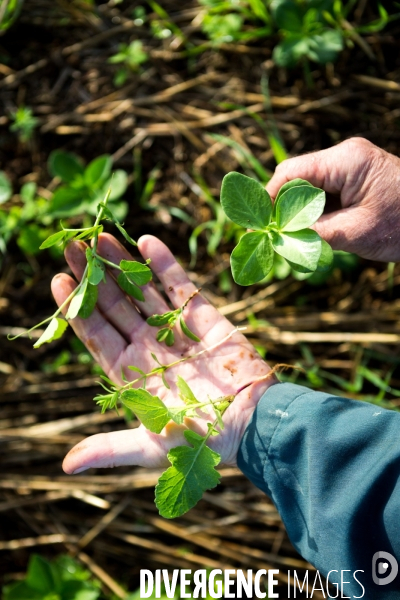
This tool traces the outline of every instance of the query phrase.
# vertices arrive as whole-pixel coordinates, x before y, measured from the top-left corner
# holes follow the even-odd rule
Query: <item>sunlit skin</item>
[[[398,234],[400,218],[400,159],[362,138],[352,138],[331,148],[289,159],[279,164],[266,188],[272,198],[275,198],[281,186],[292,179],[301,178],[322,189],[326,192],[340,197],[341,209],[323,215],[312,228],[336,250],[342,250],[355,253],[366,259],[396,262],[400,260],[400,239]],[[325,208],[329,208],[328,201]]]
[[[148,373],[156,364],[150,353],[155,353],[162,364],[168,364],[176,360],[217,344],[235,328],[200,294],[196,294],[185,309],[185,320],[190,329],[202,340],[198,344],[177,332],[175,345],[170,348],[156,341],[157,328],[148,325],[144,319],[153,314],[162,314],[170,308],[153,282],[142,288],[146,299],[145,303],[130,299],[122,292],[108,271],[106,283],[99,284],[98,308],[87,320],[77,318],[71,321],[72,327],[106,373],[115,383],[122,384],[120,367],[131,381],[138,375],[126,368],[133,364]],[[209,445],[221,455],[221,463],[234,466],[240,442],[247,424],[259,400],[268,387],[277,381],[274,377],[258,381],[269,373],[270,368],[241,333],[237,332],[212,350],[167,371],[166,378],[172,389],[167,390],[158,376],[148,380],[147,388],[152,394],[156,394],[168,405],[181,405],[175,382],[178,375],[184,378],[200,401],[238,394],[224,415],[225,430],[219,436],[210,438]],[[71,474],[93,467],[113,467],[121,465],[137,465],[147,467],[163,467],[168,465],[166,454],[171,447],[186,443],[183,434],[184,427],[170,423],[160,435],[151,433],[143,427],[95,435],[83,440],[68,453],[63,464],[64,471]],[[157,285],[161,284],[173,308],[180,307],[196,288],[166,246],[157,238],[146,235],[140,238],[138,248],[144,260],[150,258]],[[98,254],[118,265],[121,259],[133,260],[127,250],[111,235],[103,234],[99,237]],[[67,262],[78,281],[86,265],[84,242],[74,242],[68,246],[65,253]],[[58,305],[62,304],[77,284],[68,274],[58,274],[52,282],[52,291]],[[187,424],[200,433],[206,433],[205,425],[199,420],[192,420]],[[241,388],[255,382],[238,393]]]

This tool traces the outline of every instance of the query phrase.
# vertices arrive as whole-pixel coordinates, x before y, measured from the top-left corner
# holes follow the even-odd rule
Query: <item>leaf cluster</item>
[[[188,303],[193,295],[182,305],[182,306],[172,311],[168,311],[163,314],[154,314],[147,319],[147,323],[151,326],[160,327],[156,337],[157,341],[161,342],[165,342],[167,346],[172,346],[175,341],[175,335],[173,329],[177,322],[179,322],[182,332],[190,339],[196,342],[200,342],[200,338],[191,331],[187,325],[183,317],[183,312]]]
[[[55,191],[48,207],[48,214],[55,218],[64,218],[83,214],[96,215],[99,203],[103,200],[109,190],[111,190],[108,201],[118,220],[123,220],[127,214],[128,206],[121,199],[127,188],[127,173],[122,170],[115,170],[112,174],[112,159],[110,155],[106,154],[98,157],[89,163],[86,167],[78,156],[72,153],[56,150],[50,154],[48,162],[49,171],[51,175],[60,179],[62,183]]]
[[[231,255],[231,266],[234,281],[241,285],[250,285],[264,279],[273,268],[274,252],[283,257],[294,270],[304,273],[329,270],[333,259],[333,254],[329,245],[314,231],[308,228],[322,215],[325,203],[325,193],[302,179],[296,179],[287,183],[280,189],[273,205],[269,195],[261,184],[253,179],[238,173],[233,172],[224,177],[221,190],[221,204],[228,217],[234,222],[252,231],[243,235]]]
[[[98,600],[101,596],[101,586],[100,582],[92,578],[90,572],[82,568],[78,562],[69,556],[61,555],[50,561],[39,555],[32,554],[29,561],[26,577],[18,582],[7,585],[2,588],[2,600]]]
[[[109,63],[114,64],[122,64],[122,66],[117,72],[114,78],[114,84],[118,87],[122,86],[126,81],[130,72],[137,72],[141,64],[145,63],[148,59],[148,54],[143,49],[143,43],[139,40],[135,40],[128,44],[120,44],[117,53],[111,56],[108,60]]]
[[[106,204],[111,191],[109,191],[104,202],[99,203],[97,216],[94,225],[88,227],[72,229],[66,228],[61,224],[61,230],[52,234],[41,244],[40,249],[48,249],[65,244],[71,241],[93,240],[93,246],[86,249],[86,266],[81,280],[75,289],[65,301],[52,316],[31,328],[28,333],[42,325],[48,323],[42,335],[34,345],[34,348],[38,348],[44,344],[60,338],[65,331],[69,320],[78,317],[85,319],[89,317],[95,308],[98,297],[98,285],[106,280],[106,265],[119,272],[117,280],[121,288],[128,294],[140,301],[145,300],[141,287],[147,284],[152,278],[152,273],[148,266],[149,260],[144,264],[135,261],[121,260],[118,266],[97,254],[98,237],[104,228],[100,221],[109,220],[113,222],[128,242],[135,246],[136,242],[131,238],[117,218]],[[59,316],[65,306],[69,306],[64,319]]]
[[[314,0],[305,3],[298,0],[273,0],[271,4],[271,11],[275,24],[282,36],[282,41],[274,48],[273,57],[277,65],[285,67],[293,67],[299,62],[305,59],[322,64],[335,61],[339,53],[344,48],[344,37],[343,30],[334,22],[332,27],[334,0]],[[332,16],[328,22],[327,15]]]
[[[171,465],[161,476],[156,487],[156,504],[161,515],[167,518],[172,518],[182,515],[195,505],[201,498],[205,491],[214,487],[218,484],[220,476],[215,468],[220,463],[220,455],[209,448],[206,443],[210,436],[217,435],[224,427],[222,416],[235,397],[231,396],[200,402],[196,397],[188,384],[182,377],[178,376],[177,385],[179,395],[184,404],[177,407],[167,407],[158,396],[153,395],[143,388],[135,389],[125,389],[120,395],[120,399],[123,405],[130,409],[147,429],[159,435],[170,421],[178,425],[183,425],[185,417],[199,418],[198,410],[207,407],[211,407],[215,416],[215,421],[207,423],[207,434],[202,436],[188,429],[183,432],[189,446],[179,446],[169,451],[168,456]]]

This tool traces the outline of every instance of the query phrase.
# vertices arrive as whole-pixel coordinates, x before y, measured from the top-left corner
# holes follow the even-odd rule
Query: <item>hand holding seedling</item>
[[[173,307],[179,309],[192,296],[184,311],[186,327],[202,341],[197,342],[182,334],[179,326],[175,326],[175,343],[171,347],[157,341],[158,329],[145,321],[152,315],[172,311],[152,281],[141,288],[146,301],[128,298],[108,272],[105,283],[99,283],[97,307],[88,319],[77,317],[70,321],[78,337],[82,340],[113,382],[126,385],[121,376],[121,367],[125,378],[130,381],[150,372],[161,365],[176,365],[164,370],[163,375],[169,389],[164,384],[159,375],[147,376],[143,402],[149,401],[147,393],[158,396],[169,408],[185,407],[190,400],[181,379],[187,384],[195,397],[201,403],[226,399],[216,406],[223,415],[223,428],[218,436],[210,435],[207,444],[214,453],[204,459],[218,464],[215,453],[220,453],[221,463],[235,466],[238,447],[248,421],[264,391],[274,382],[274,378],[263,379],[271,370],[244,337],[198,293],[184,271],[164,244],[153,236],[143,236],[138,243],[139,250],[161,283]],[[191,430],[204,436],[208,432],[206,421],[192,417],[184,418],[181,425],[171,421],[157,434],[148,430],[142,425],[138,428],[92,436],[74,447],[63,462],[66,473],[75,473],[93,467],[112,467],[120,465],[137,465],[147,467],[161,467],[169,465],[166,453],[177,446],[190,443],[192,452],[199,440],[183,434],[189,424]],[[96,251],[110,263],[119,264],[121,260],[133,260],[128,252],[110,235],[100,234]],[[66,258],[76,278],[80,281],[86,265],[86,244],[80,241],[67,245]],[[52,288],[57,304],[61,305],[77,284],[70,276],[61,273],[53,281]],[[204,406],[205,417],[210,413],[210,406]],[[130,398],[128,393],[125,400],[129,407]],[[129,370],[128,366],[135,366],[138,370]],[[141,412],[136,402],[136,414]]]
[[[388,153],[362,138],[352,138],[332,148],[286,160],[279,165],[267,186],[270,195],[275,198],[280,188],[287,182],[295,178],[302,178],[332,194],[340,195],[342,209],[331,213],[322,215],[312,228],[335,249],[349,251],[369,259],[395,262],[400,260],[400,240],[399,236],[400,216],[400,159]]]

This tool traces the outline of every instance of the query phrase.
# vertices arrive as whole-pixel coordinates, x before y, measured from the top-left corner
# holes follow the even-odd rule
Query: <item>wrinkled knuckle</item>
[[[353,137],[343,142],[343,146],[347,148],[346,149],[350,156],[358,157],[362,156],[363,162],[371,163],[381,156],[382,152],[380,149],[367,139],[359,137]]]

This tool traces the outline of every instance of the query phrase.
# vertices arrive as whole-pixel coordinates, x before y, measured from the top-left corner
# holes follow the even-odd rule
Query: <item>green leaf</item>
[[[2,204],[6,202],[11,198],[12,194],[12,187],[10,181],[8,177],[4,171],[0,171],[0,204]]]
[[[301,34],[289,34],[289,36],[274,47],[272,56],[277,65],[284,67],[292,67],[303,57],[307,56],[308,50],[308,39],[303,37]]]
[[[33,589],[27,585],[26,581],[20,581],[15,583],[7,585],[2,588],[2,600],[43,600],[43,593]]]
[[[177,386],[179,391],[179,395],[185,404],[192,405],[200,404],[198,400],[195,396],[193,392],[186,381],[179,375],[177,377]]]
[[[130,279],[126,273],[123,272],[119,274],[117,279],[118,285],[127,293],[132,296],[139,301],[144,301],[145,299],[142,290],[133,282]]]
[[[164,328],[162,329],[161,329],[157,332],[156,339],[159,343],[160,342],[164,341],[167,337],[170,330],[168,329],[170,328]]]
[[[87,202],[87,197],[82,189],[74,189],[66,186],[62,186],[56,190],[49,204],[48,210],[47,212],[53,216],[65,217],[76,216],[84,212]]]
[[[103,225],[97,225],[87,228],[86,228],[76,235],[75,240],[86,240],[91,239],[95,237],[95,235],[99,235],[103,230]]]
[[[273,252],[271,242],[267,233],[261,232],[251,232],[243,235],[238,244],[234,249],[231,255],[231,264],[233,279],[240,285],[250,285],[259,281],[266,277],[272,268],[273,264]]]
[[[325,192],[322,190],[309,185],[290,187],[290,188],[280,195],[275,204],[275,210],[277,227],[281,230],[287,232],[292,232],[307,228],[314,224],[322,214],[325,204]]]
[[[115,222],[115,224],[118,229],[125,239],[127,241],[132,245],[135,246],[137,246],[137,242],[131,238],[124,228],[123,229],[122,225],[117,222]]]
[[[289,189],[293,188],[291,187],[296,187],[305,185],[313,187],[312,184],[305,180],[298,178],[296,178],[284,184],[279,190],[277,195],[275,199],[274,208],[274,212],[275,214],[276,204],[281,195]]]
[[[264,230],[268,225],[270,221],[272,210],[272,203],[269,195],[261,184],[255,180],[244,175],[235,172],[231,172],[224,177],[221,189],[221,204],[224,211],[229,218],[235,223],[243,227],[258,230]]]
[[[156,340],[159,342],[165,342],[168,347],[173,346],[175,339],[173,331],[169,328],[164,328],[159,330],[156,336]]]
[[[53,234],[50,236],[41,244],[39,248],[40,250],[45,249],[57,244],[65,239],[66,233],[64,230]]]
[[[79,176],[83,176],[84,170],[82,163],[75,154],[70,153],[59,150],[54,150],[50,155],[48,161],[48,168],[51,175],[60,177],[65,183],[71,183]]]
[[[106,190],[110,189],[109,201],[113,201],[117,200],[122,197],[125,192],[127,188],[128,182],[128,177],[127,173],[123,170],[119,169],[119,170],[114,171],[112,177],[105,183],[104,187]]]
[[[272,245],[274,250],[290,262],[305,268],[311,271],[315,271],[321,254],[322,245],[320,236],[315,231],[308,229],[304,229],[299,231],[288,233],[274,233],[272,239]]]
[[[156,505],[161,515],[166,518],[173,518],[183,515],[199,501],[206,490],[213,488],[219,483],[220,476],[214,467],[219,464],[221,456],[207,446],[204,438],[192,431],[188,430],[183,432],[187,441],[191,446],[179,446],[170,450],[168,454],[168,459],[171,463],[171,467],[166,470],[160,478],[155,490]]]
[[[69,307],[65,317],[67,320],[76,318],[79,312],[84,301],[86,291],[88,284],[87,278],[81,283],[81,284],[77,292],[72,299],[69,305]]]
[[[54,591],[55,583],[50,562],[43,558],[42,556],[34,554],[31,558],[29,562],[26,580],[27,585],[34,590],[41,592],[45,595],[50,592]]]
[[[334,62],[338,56],[339,52],[343,50],[344,43],[343,40],[343,33],[337,29],[330,29],[318,34],[310,36],[308,43],[308,52],[307,54],[309,59],[321,64],[325,64],[329,62]]]
[[[137,285],[142,286],[148,283],[152,278],[152,273],[150,268],[145,264],[134,261],[121,260],[120,265],[121,270],[128,275],[129,279]]]
[[[59,318],[53,318],[37,342],[34,344],[33,348],[38,348],[45,343],[48,343],[61,337],[67,328],[68,324],[66,320]]]
[[[326,272],[331,270],[334,257],[332,247],[323,239],[321,239],[321,254],[317,266],[317,272]]]
[[[146,322],[151,326],[160,326],[165,325],[170,323],[171,319],[175,319],[176,317],[176,312],[174,311],[170,311],[161,315],[157,314],[155,314],[147,318]]]
[[[151,432],[159,434],[171,419],[168,409],[158,396],[153,396],[146,390],[141,388],[122,391],[121,400],[124,405],[131,409],[144,426]]]
[[[101,281],[105,281],[105,267],[104,263],[95,256],[90,248],[86,248],[86,257],[88,265],[88,280],[90,284],[94,285],[98,285]]]
[[[92,161],[86,168],[84,174],[84,178],[86,185],[90,188],[95,188],[104,183],[104,180],[110,176],[112,167],[112,160],[111,156],[106,154],[99,157]]]
[[[23,184],[20,190],[20,197],[23,203],[28,203],[33,202],[35,197],[37,188],[37,184],[34,182],[26,182],[28,183]]]
[[[169,410],[169,414],[171,418],[175,423],[179,425],[183,424],[184,420],[185,417],[189,409],[186,407],[170,407]]]
[[[93,285],[88,281],[85,291],[84,298],[78,313],[78,316],[84,319],[88,318],[92,313],[96,305],[98,297],[98,289],[97,285]]]
[[[193,341],[197,342],[201,342],[200,338],[193,333],[186,324],[181,314],[180,320],[180,324],[182,331],[187,337]]]
[[[41,245],[44,240],[50,231],[44,229],[35,223],[26,224],[22,227],[17,239],[18,246],[28,255],[34,255],[38,253]]]

